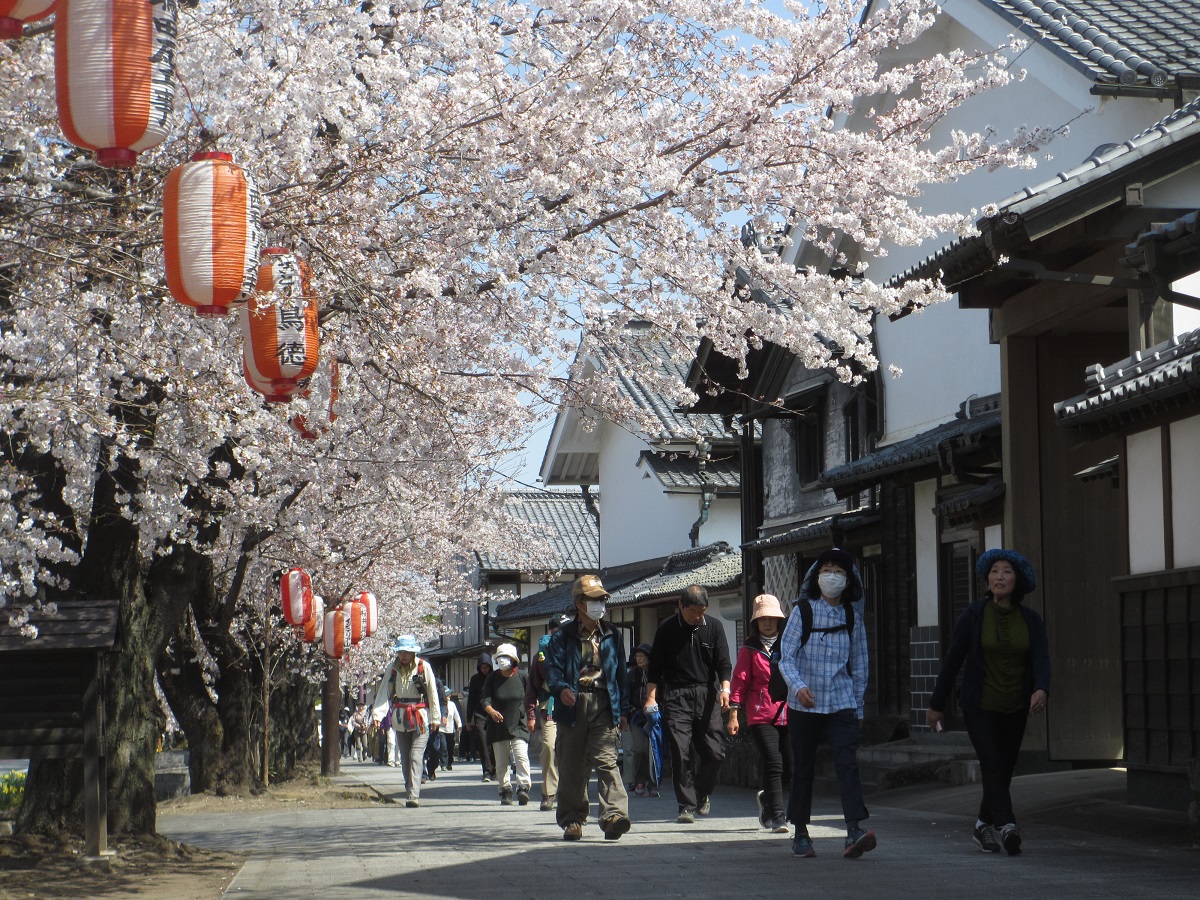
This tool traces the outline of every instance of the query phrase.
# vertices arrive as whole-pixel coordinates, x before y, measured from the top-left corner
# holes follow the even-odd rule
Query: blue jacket
[[[955,624],[946,654],[929,703],[930,708],[939,712],[944,711],[958,671],[965,664],[959,695],[960,705],[964,712],[971,713],[978,709],[982,698],[984,671],[982,644],[983,611],[990,598],[985,597],[972,603]],[[1040,689],[1049,694],[1051,675],[1051,663],[1045,626],[1041,616],[1018,602],[1018,607],[1027,626],[1030,642],[1029,657],[1027,661],[1023,697],[1028,702],[1034,692]]]
[[[544,667],[547,687],[551,696],[555,698],[554,720],[561,726],[573,727],[576,720],[576,707],[563,705],[560,694],[566,687],[578,692],[579,667],[581,660],[578,620],[572,620],[555,631],[545,651]],[[625,655],[621,632],[603,620],[599,625],[601,636],[600,643],[601,667],[611,703],[614,725],[619,725],[621,716],[628,716],[631,710],[626,686]]]

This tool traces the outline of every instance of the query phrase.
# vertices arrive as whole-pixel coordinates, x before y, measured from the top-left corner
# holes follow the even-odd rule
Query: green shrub
[[[26,778],[26,772],[12,771],[0,777],[0,810],[10,810],[18,807],[22,799]]]

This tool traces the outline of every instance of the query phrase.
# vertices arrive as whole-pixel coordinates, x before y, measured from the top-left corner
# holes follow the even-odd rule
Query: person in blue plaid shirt
[[[805,575],[781,640],[780,671],[788,686],[788,732],[793,755],[793,780],[787,816],[796,828],[792,843],[794,856],[808,858],[817,855],[807,828],[811,816],[816,750],[822,734],[826,735],[833,754],[847,832],[843,857],[854,859],[877,846],[874,833],[863,829],[859,823],[870,815],[864,803],[857,757],[860,724],[868,675],[868,661],[864,593],[854,556],[840,548],[823,551]]]

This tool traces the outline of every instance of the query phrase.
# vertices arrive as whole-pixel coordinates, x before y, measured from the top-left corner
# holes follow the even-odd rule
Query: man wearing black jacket
[[[720,622],[705,615],[708,605],[707,590],[699,585],[691,585],[683,592],[676,615],[662,622],[658,629],[651,649],[645,710],[648,714],[657,710],[660,690],[662,695],[663,721],[670,736],[674,788],[679,806],[678,823],[694,824],[696,814],[707,815],[710,807],[709,798],[725,753],[723,713],[728,711],[732,667],[724,629]]]

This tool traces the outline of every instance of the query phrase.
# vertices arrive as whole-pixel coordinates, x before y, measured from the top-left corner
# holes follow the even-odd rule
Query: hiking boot
[[[973,840],[978,845],[982,852],[989,853],[996,853],[1000,851],[1002,847],[1000,836],[992,825],[982,825],[974,828],[973,833]]]
[[[696,813],[702,816],[707,816],[711,811],[710,797],[706,796],[702,796],[696,809]]]
[[[549,811],[554,809],[556,804],[555,802],[555,798],[552,794],[551,796],[544,796],[541,801],[540,806],[540,811]]]
[[[530,800],[530,792],[526,789],[522,788],[517,791],[517,798],[519,806],[527,806]]]
[[[802,858],[812,858],[816,856],[815,850],[811,838],[806,832],[802,833],[798,831],[794,837],[792,843],[792,851],[794,856]]]
[[[765,792],[760,789],[756,794],[756,801],[758,808],[758,820],[761,828],[768,828],[770,824],[768,821],[763,800]]]
[[[500,793],[500,801],[501,805],[508,806],[514,805],[513,793],[510,791],[504,791]]]
[[[614,815],[602,820],[601,825],[605,839],[614,841],[619,839],[623,834],[630,830],[631,824],[630,820],[626,817],[618,815]]]
[[[406,808],[418,808],[420,804],[418,799],[408,799],[406,802]]]
[[[676,822],[680,824],[695,824],[695,810],[686,806],[680,806]]]
[[[845,843],[844,858],[853,859],[861,857],[864,853],[874,849],[877,844],[875,834],[856,826],[849,830]]]
[[[1001,844],[1010,857],[1021,854],[1021,846],[1022,840],[1019,827],[1014,823],[1010,823],[1003,826],[1000,830],[999,834]]]
[[[779,816],[770,821],[767,825],[771,832],[781,834],[790,832],[785,817]]]
[[[566,841],[577,841],[581,839],[582,835],[582,825],[577,822],[571,822],[564,826],[563,831],[563,839]]]

